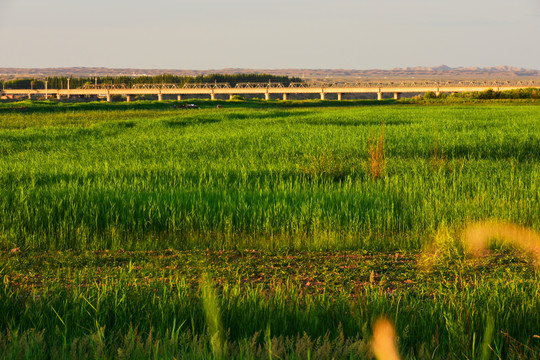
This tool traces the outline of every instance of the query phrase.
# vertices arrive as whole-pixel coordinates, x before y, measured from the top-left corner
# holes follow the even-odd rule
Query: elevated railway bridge
[[[318,94],[321,100],[325,100],[328,94],[336,94],[338,100],[342,100],[344,94],[375,93],[380,101],[385,93],[393,94],[394,99],[399,99],[402,93],[421,93],[432,92],[436,94],[483,91],[490,89],[498,91],[540,87],[540,80],[514,81],[502,80],[488,81],[439,81],[363,82],[308,82],[284,84],[280,83],[240,83],[233,85],[226,83],[188,83],[181,86],[176,84],[135,84],[131,86],[121,85],[89,84],[79,88],[69,88],[69,81],[67,89],[49,89],[46,84],[45,89],[0,89],[1,98],[20,96],[26,96],[30,98],[43,98],[56,97],[57,99],[68,98],[72,96],[104,96],[110,102],[113,96],[118,95],[126,97],[127,101],[131,101],[135,95],[156,95],[159,101],[163,100],[163,95],[174,96],[179,100],[193,96],[209,95],[211,100],[215,100],[217,95],[227,95],[231,98],[235,95],[262,95],[267,101],[273,95],[286,100],[290,94]]]

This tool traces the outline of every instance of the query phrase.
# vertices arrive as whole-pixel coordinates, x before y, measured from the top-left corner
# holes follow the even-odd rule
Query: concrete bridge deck
[[[540,81],[478,81],[434,82],[407,82],[395,83],[391,82],[381,83],[293,83],[286,85],[279,83],[242,83],[232,86],[226,83],[186,84],[182,87],[175,84],[137,84],[131,87],[123,85],[88,85],[81,88],[68,89],[6,89],[0,90],[0,96],[14,96],[43,97],[48,98],[52,96],[58,98],[74,96],[105,96],[109,102],[112,96],[117,95],[125,96],[129,102],[136,95],[156,95],[160,101],[164,95],[176,95],[178,100],[190,95],[209,95],[211,99],[215,99],[216,95],[229,95],[232,99],[233,95],[261,94],[269,101],[271,94],[279,94],[285,101],[290,94],[319,94],[321,99],[325,99],[327,94],[337,94],[337,99],[341,100],[343,94],[367,93],[377,94],[377,97],[380,101],[385,93],[392,93],[396,100],[404,93],[419,93],[434,92],[434,94],[483,91],[490,89],[497,91],[520,89],[534,87],[540,87]]]

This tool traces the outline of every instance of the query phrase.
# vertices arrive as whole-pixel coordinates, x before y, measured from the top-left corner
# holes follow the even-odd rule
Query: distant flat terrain
[[[344,80],[375,79],[476,79],[540,79],[540,70],[535,70],[506,66],[482,68],[478,67],[462,68],[452,68],[445,65],[433,67],[415,67],[397,68],[388,70],[378,69],[361,70],[357,69],[260,69],[238,68],[196,70],[164,69],[117,68],[95,67],[70,67],[48,68],[0,68],[0,78],[6,79],[30,77],[65,76],[83,77],[92,76],[135,76],[167,74],[191,76],[211,74],[215,73],[226,74],[251,73],[262,73],[274,75],[282,75],[300,77],[308,80],[317,79],[340,79]]]

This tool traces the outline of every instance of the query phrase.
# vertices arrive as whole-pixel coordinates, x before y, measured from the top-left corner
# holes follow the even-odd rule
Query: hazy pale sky
[[[509,65],[540,70],[540,0],[221,0],[86,0],[0,0],[0,67],[45,67],[88,66],[178,69],[263,68],[308,68],[387,69],[395,67],[448,65],[453,66],[490,66]]]

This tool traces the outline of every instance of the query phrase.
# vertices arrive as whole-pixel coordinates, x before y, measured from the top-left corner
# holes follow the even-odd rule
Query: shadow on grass
[[[381,120],[377,120],[349,119],[318,119],[314,118],[301,121],[299,123],[316,126],[340,126],[347,127],[370,126],[381,126]],[[385,120],[385,126],[409,125],[414,123],[413,121],[397,120]]]
[[[198,125],[216,123],[223,121],[212,117],[190,117],[188,118],[181,118],[170,120],[166,120],[162,122],[168,127],[173,128],[182,128],[190,126],[194,126]]]
[[[240,113],[238,112],[232,112],[224,113],[222,116],[228,120],[234,120],[265,119],[276,119],[281,118],[302,117],[308,115],[314,114],[314,111],[293,111],[275,110],[273,111]]]
[[[103,101],[79,102],[74,101],[66,102],[47,100],[36,101],[32,100],[0,102],[0,114],[5,113],[51,113],[58,112],[120,110],[147,110],[151,109],[160,110],[172,110],[175,104],[194,104],[201,108],[215,108],[218,104],[228,109],[242,109],[295,108],[334,107],[380,106],[401,105],[394,100],[346,100],[342,101],[332,100],[291,100],[287,101],[275,100],[268,101],[264,100],[231,101],[219,100],[190,99],[183,101],[175,101],[171,100],[159,101],[148,100],[129,102],[107,102]]]

